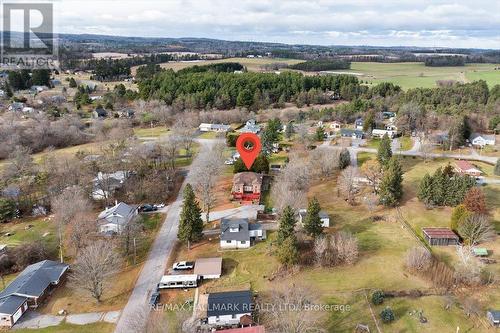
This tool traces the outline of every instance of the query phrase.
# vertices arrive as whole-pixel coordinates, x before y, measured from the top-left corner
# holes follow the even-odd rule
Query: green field
[[[420,87],[432,87],[436,86],[436,81],[441,80],[455,80],[461,82],[470,82],[476,80],[485,80],[491,88],[494,84],[500,84],[500,71],[495,71],[494,68],[499,66],[492,64],[470,64],[460,67],[427,67],[422,63],[385,63],[363,62],[353,62],[351,66],[351,70],[343,70],[342,72],[359,74],[358,78],[371,84],[376,84],[382,82],[391,82],[399,85],[404,89]]]

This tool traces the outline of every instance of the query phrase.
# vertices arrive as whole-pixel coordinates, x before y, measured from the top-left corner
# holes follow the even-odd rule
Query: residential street
[[[179,216],[182,204],[182,193],[184,186],[189,180],[190,174],[188,173],[185,180],[175,201],[169,205],[167,216],[153,244],[147,259],[143,267],[127,304],[123,310],[116,327],[115,333],[139,333],[138,327],[144,327],[148,318],[138,315],[144,312],[144,308],[149,306],[148,301],[150,295],[165,272],[167,262],[177,238]],[[200,150],[209,149],[220,140],[198,139],[197,142],[201,145]]]

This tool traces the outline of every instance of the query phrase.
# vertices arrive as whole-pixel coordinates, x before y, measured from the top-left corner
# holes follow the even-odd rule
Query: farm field
[[[237,62],[246,67],[250,71],[262,71],[261,66],[268,64],[279,63],[286,63],[292,65],[298,63],[303,62],[303,60],[294,59],[268,58],[265,57],[261,58],[240,58],[231,58],[215,60],[206,60],[186,61],[182,61],[165,63],[161,64],[161,67],[167,69],[172,69],[176,71],[189,67],[197,65],[200,66],[218,63]],[[131,71],[134,76],[137,67],[133,67]]]
[[[453,80],[461,82],[470,82],[476,80],[485,80],[491,88],[496,84],[500,84],[500,72],[493,69],[499,65],[491,64],[466,64],[466,66],[452,67],[427,67],[422,63],[385,63],[363,62],[353,62],[351,65],[351,70],[343,70],[342,72],[359,74],[358,78],[371,84],[376,84],[382,82],[391,82],[400,86],[404,89],[422,87],[426,88],[435,87],[438,80]]]

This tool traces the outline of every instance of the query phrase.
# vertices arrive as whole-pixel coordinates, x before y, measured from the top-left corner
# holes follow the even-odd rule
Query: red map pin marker
[[[238,138],[236,143],[236,147],[244,163],[248,170],[250,170],[255,160],[259,154],[261,150],[261,143],[259,138],[256,134],[250,133],[242,133]]]

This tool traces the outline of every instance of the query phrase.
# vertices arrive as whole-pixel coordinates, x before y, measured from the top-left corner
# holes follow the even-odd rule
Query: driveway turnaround
[[[27,311],[19,320],[13,328],[14,329],[40,329],[60,325],[65,319],[67,323],[79,325],[84,325],[99,322],[116,323],[120,315],[120,311],[116,311],[92,313],[75,314],[65,315],[57,315],[41,314],[35,311]]]

